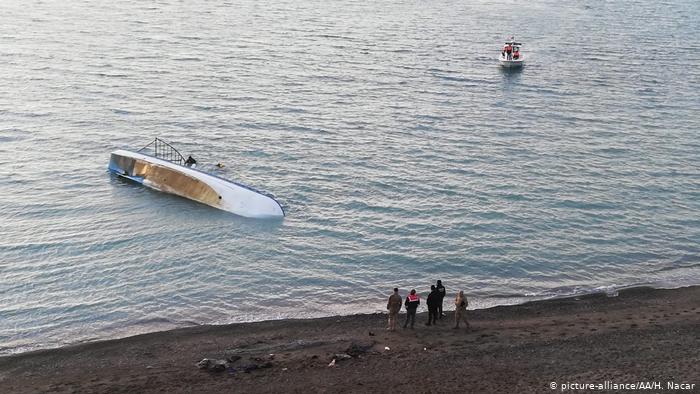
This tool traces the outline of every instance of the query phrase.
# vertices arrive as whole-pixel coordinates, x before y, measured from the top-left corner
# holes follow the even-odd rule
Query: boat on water
[[[524,58],[520,50],[522,43],[514,41],[514,37],[510,37],[505,43],[502,49],[499,59],[500,65],[505,68],[521,68],[524,64]]]
[[[197,163],[190,155],[186,160],[179,151],[163,140],[158,138],[137,151],[119,149],[110,154],[109,171],[119,176],[159,191],[173,194],[245,217],[254,218],[275,218],[284,217],[284,212],[281,206],[273,197],[252,188],[197,169]]]

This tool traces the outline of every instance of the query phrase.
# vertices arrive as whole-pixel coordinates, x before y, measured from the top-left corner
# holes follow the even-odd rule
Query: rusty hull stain
[[[162,191],[174,194],[200,202],[215,207],[220,208],[220,200],[219,195],[215,190],[205,183],[195,178],[167,167],[147,162],[143,160],[121,156],[117,156],[115,162],[130,176],[143,178],[145,183]]]

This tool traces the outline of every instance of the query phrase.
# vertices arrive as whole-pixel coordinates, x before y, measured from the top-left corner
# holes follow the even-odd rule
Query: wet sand
[[[700,392],[700,286],[670,290],[638,288],[621,291],[618,296],[593,295],[468,311],[471,329],[454,330],[451,310],[437,326],[425,327],[426,314],[419,314],[414,330],[386,331],[386,314],[358,315],[307,320],[286,320],[216,326],[200,326],[11,356],[0,358],[0,386],[3,392],[248,392],[461,392],[561,392],[562,384],[624,384],[640,382],[661,383],[662,389],[645,392],[668,392],[668,383],[695,385],[685,392]],[[220,373],[199,368],[195,364],[203,358],[231,360]],[[451,298],[445,298],[446,309],[450,309]],[[335,367],[327,366],[336,357]]]

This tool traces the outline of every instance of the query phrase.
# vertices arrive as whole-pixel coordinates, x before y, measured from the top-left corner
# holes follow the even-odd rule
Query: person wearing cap
[[[387,306],[387,310],[389,311],[388,321],[388,325],[387,330],[391,331],[395,331],[399,312],[401,308],[402,304],[402,297],[399,295],[398,288],[394,288],[393,291],[388,300]]]
[[[405,305],[407,312],[405,323],[403,328],[407,328],[410,320],[411,330],[414,326],[416,313],[417,309],[420,304],[420,298],[415,289],[412,289],[407,297],[406,297],[404,305]]]
[[[437,280],[436,288],[439,294],[438,311],[438,319],[442,319],[443,316],[445,316],[443,312],[443,301],[446,294],[446,292],[445,288],[442,283],[441,280]]]

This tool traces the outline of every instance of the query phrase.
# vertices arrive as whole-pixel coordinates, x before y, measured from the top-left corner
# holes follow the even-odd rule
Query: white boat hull
[[[245,217],[256,218],[269,218],[284,217],[284,212],[280,204],[273,198],[246,186],[226,180],[222,178],[151,156],[126,150],[118,150],[111,153],[109,170],[118,175],[157,190],[177,195],[226,211]]]
[[[515,59],[508,60],[508,59],[502,57],[498,60],[500,61],[500,65],[505,68],[518,68],[523,66],[524,64],[524,60],[523,58]]]

